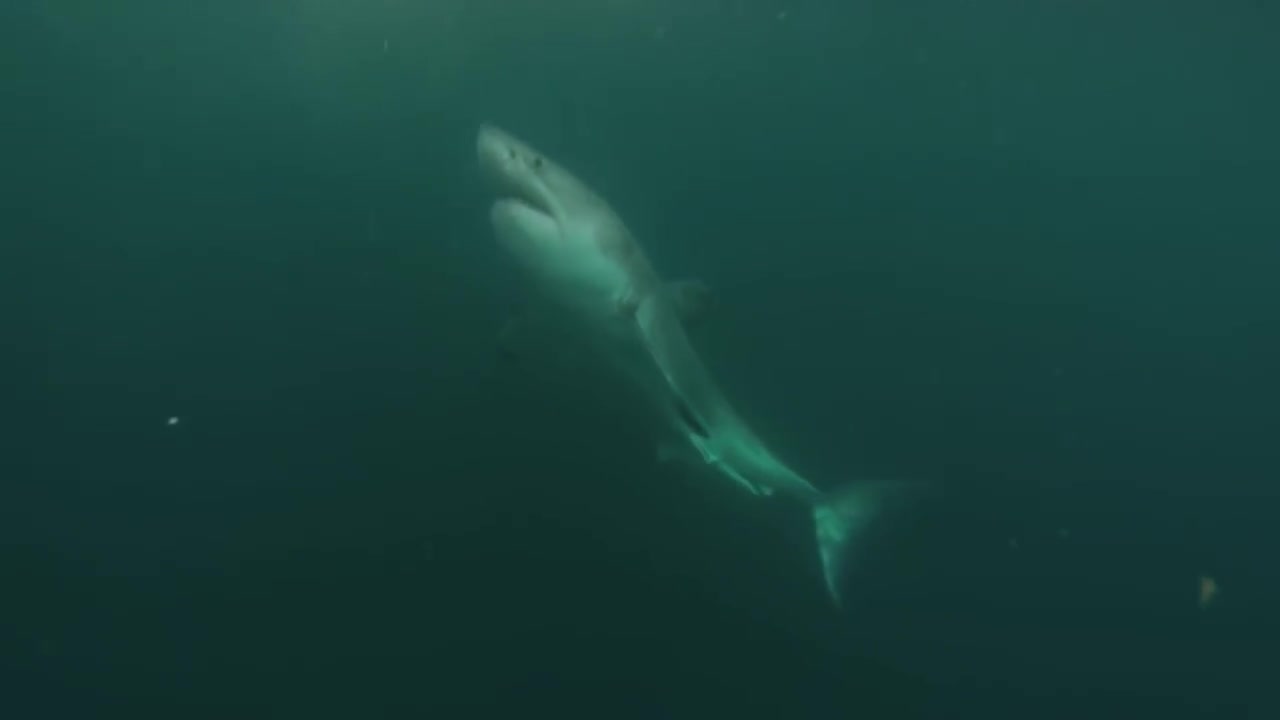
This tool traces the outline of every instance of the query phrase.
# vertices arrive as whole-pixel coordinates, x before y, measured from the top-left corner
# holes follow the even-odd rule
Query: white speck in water
[[[777,20],[781,21],[785,21],[789,16],[789,12],[786,10],[782,10],[777,13]]]
[[[177,426],[181,421],[180,417],[176,416],[172,416],[167,419],[167,425],[171,427],[173,426]]]
[[[388,52],[389,50],[389,41],[388,39],[384,39],[383,48],[382,46],[383,52],[384,54]]]

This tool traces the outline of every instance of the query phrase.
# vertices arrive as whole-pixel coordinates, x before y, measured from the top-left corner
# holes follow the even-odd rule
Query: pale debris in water
[[[180,417],[176,416],[170,416],[167,420],[167,425],[171,427],[173,426],[177,426],[181,421]]]
[[[1203,574],[1199,579],[1199,595],[1198,599],[1199,605],[1202,610],[1208,609],[1216,597],[1219,592],[1219,588],[1215,578]]]

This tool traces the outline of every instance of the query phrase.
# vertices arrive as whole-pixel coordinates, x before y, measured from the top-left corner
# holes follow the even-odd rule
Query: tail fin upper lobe
[[[816,536],[824,577],[828,592],[838,608],[842,605],[840,586],[842,571],[847,565],[850,548],[865,532],[881,511],[889,495],[906,487],[903,483],[884,481],[867,481],[855,483],[826,494],[818,500],[813,509]]]

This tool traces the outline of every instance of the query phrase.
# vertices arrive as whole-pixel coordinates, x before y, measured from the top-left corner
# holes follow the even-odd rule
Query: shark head
[[[562,301],[597,310],[613,307],[635,292],[652,274],[635,241],[607,203],[572,174],[528,144],[493,126],[483,125],[477,135],[477,156],[481,170],[495,186],[500,196],[491,207],[490,218],[499,243],[533,279]]]

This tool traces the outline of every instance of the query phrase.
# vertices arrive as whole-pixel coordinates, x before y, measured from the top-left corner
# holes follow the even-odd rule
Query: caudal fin
[[[869,481],[856,483],[827,494],[815,504],[813,511],[818,547],[827,590],[838,608],[842,605],[840,586],[842,572],[848,564],[851,547],[862,537],[883,508],[888,497],[907,487],[903,483],[884,481]]]

